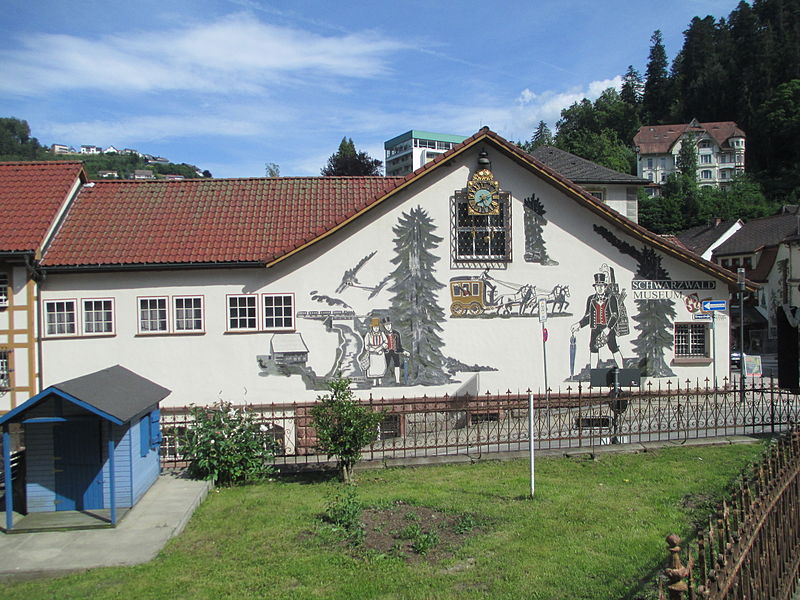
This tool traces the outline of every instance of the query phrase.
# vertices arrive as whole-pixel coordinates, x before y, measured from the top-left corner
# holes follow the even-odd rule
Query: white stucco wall
[[[357,317],[333,321],[355,329],[368,325],[370,314],[391,309],[392,280],[370,299],[370,290],[351,286],[337,294],[344,272],[375,251],[357,273],[359,285],[371,289],[393,272],[397,221],[412,209],[422,206],[436,227],[435,234],[443,239],[433,251],[439,257],[433,276],[441,284],[436,301],[445,314],[440,333],[444,355],[467,365],[480,365],[497,369],[478,373],[480,392],[541,390],[545,382],[541,324],[536,316],[451,317],[450,277],[479,275],[484,268],[477,264],[462,267],[450,259],[451,205],[454,192],[465,187],[476,165],[477,150],[435,169],[416,186],[385,202],[335,234],[271,268],[48,274],[42,294],[44,300],[63,298],[114,298],[116,335],[108,337],[81,336],[43,340],[43,374],[45,386],[118,363],[174,391],[161,406],[211,403],[221,398],[234,402],[262,403],[313,400],[323,391],[308,388],[301,376],[269,373],[258,365],[256,357],[270,354],[271,332],[226,333],[227,294],[295,293],[295,312],[352,310]],[[493,172],[502,189],[511,193],[513,260],[503,268],[489,270],[501,293],[512,293],[515,287],[531,283],[542,296],[558,285],[570,286],[569,305],[563,313],[548,316],[547,369],[549,387],[556,389],[570,385],[569,358],[570,327],[582,318],[595,274],[603,263],[615,269],[617,284],[627,292],[625,304],[630,320],[631,334],[618,340],[623,358],[634,359],[638,308],[630,285],[638,266],[633,257],[621,253],[593,229],[595,222],[608,228],[616,237],[640,250],[642,245],[529,172],[493,151]],[[137,335],[137,297],[201,295],[205,303],[205,331],[201,334]],[[295,326],[309,352],[307,365],[318,377],[334,372],[339,338],[322,320],[298,317]],[[534,193],[546,209],[543,235],[552,265],[526,262],[523,200]],[[360,384],[359,396],[407,397],[453,393],[463,386],[474,385],[474,372],[456,372],[446,384],[422,386]],[[700,280],[713,282],[714,289],[697,291],[699,298],[728,299],[727,286],[679,260],[662,256],[662,266],[674,281]],[[720,314],[716,333],[717,376],[728,374],[728,318]],[[673,365],[671,351],[663,356],[677,380],[712,378],[713,365]],[[576,333],[576,372],[589,363],[589,327]],[[674,299],[675,322],[694,322],[683,297],[691,292],[665,292]],[[338,299],[348,306],[328,305],[323,297]],[[602,350],[600,358],[610,358],[607,348]]]

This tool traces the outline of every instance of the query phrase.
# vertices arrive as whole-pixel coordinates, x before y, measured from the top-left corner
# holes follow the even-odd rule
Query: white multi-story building
[[[687,124],[642,126],[634,138],[634,142],[637,155],[637,175],[655,184],[652,190],[657,193],[658,186],[666,182],[668,176],[677,171],[677,159],[683,144],[689,139],[693,140],[697,148],[697,180],[701,185],[722,187],[730,183],[738,173],[743,173],[745,165],[745,133],[733,121],[700,123],[695,119]]]
[[[387,176],[400,176],[407,175],[466,139],[464,136],[436,133],[415,130],[411,130],[385,142],[385,172]]]

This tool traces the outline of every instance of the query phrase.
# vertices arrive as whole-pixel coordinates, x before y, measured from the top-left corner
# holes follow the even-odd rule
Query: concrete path
[[[162,475],[134,508],[125,515],[116,528],[76,531],[0,534],[0,580],[11,578],[31,578],[105,566],[133,565],[150,561],[156,556],[170,538],[180,533],[195,510],[208,494],[210,482],[179,478],[172,475]]]

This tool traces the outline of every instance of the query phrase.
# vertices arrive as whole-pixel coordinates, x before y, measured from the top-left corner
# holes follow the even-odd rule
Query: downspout
[[[44,389],[43,382],[43,355],[42,342],[43,338],[42,331],[41,288],[46,278],[46,272],[37,266],[30,257],[26,255],[26,267],[31,278],[36,284],[35,290],[34,303],[36,330],[35,329],[37,364],[38,368],[36,374],[38,385],[37,393]]]

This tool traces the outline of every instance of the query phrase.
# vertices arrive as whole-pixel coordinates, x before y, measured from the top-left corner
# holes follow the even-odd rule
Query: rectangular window
[[[4,349],[0,351],[0,390],[5,390],[10,389],[10,374],[9,351]]]
[[[234,331],[258,330],[258,325],[256,295],[241,295],[239,296],[228,296],[228,330]]]
[[[290,330],[294,329],[294,309],[293,311],[294,298],[292,294],[265,294],[263,297],[264,315],[264,329],[269,330],[281,329],[282,330]]]
[[[508,192],[499,192],[498,208],[498,214],[471,214],[466,193],[462,190],[455,193],[455,246],[454,251],[456,260],[471,261],[509,261],[511,257],[510,214],[509,210],[510,198]]]
[[[701,178],[705,180],[713,178],[712,177],[712,171],[708,170],[702,170],[701,173]]]
[[[83,302],[83,333],[91,335],[106,335],[114,333],[113,299],[85,299]]]
[[[77,335],[76,300],[54,300],[45,302],[45,330],[47,336],[56,336]]]
[[[674,331],[674,350],[676,358],[696,358],[700,357],[704,358],[709,356],[709,350],[707,341],[707,325],[700,323],[676,323]]]
[[[5,273],[0,273],[0,307],[4,307],[8,306],[8,290],[9,284],[8,275]]]
[[[703,164],[711,164],[712,160],[712,158],[711,154],[700,154],[700,163]]]
[[[204,327],[203,320],[203,298],[198,296],[190,297],[173,297],[174,315],[174,332],[196,332],[203,331]]]
[[[157,297],[155,298],[139,298],[139,333],[161,333],[168,332],[167,298],[163,297]]]

